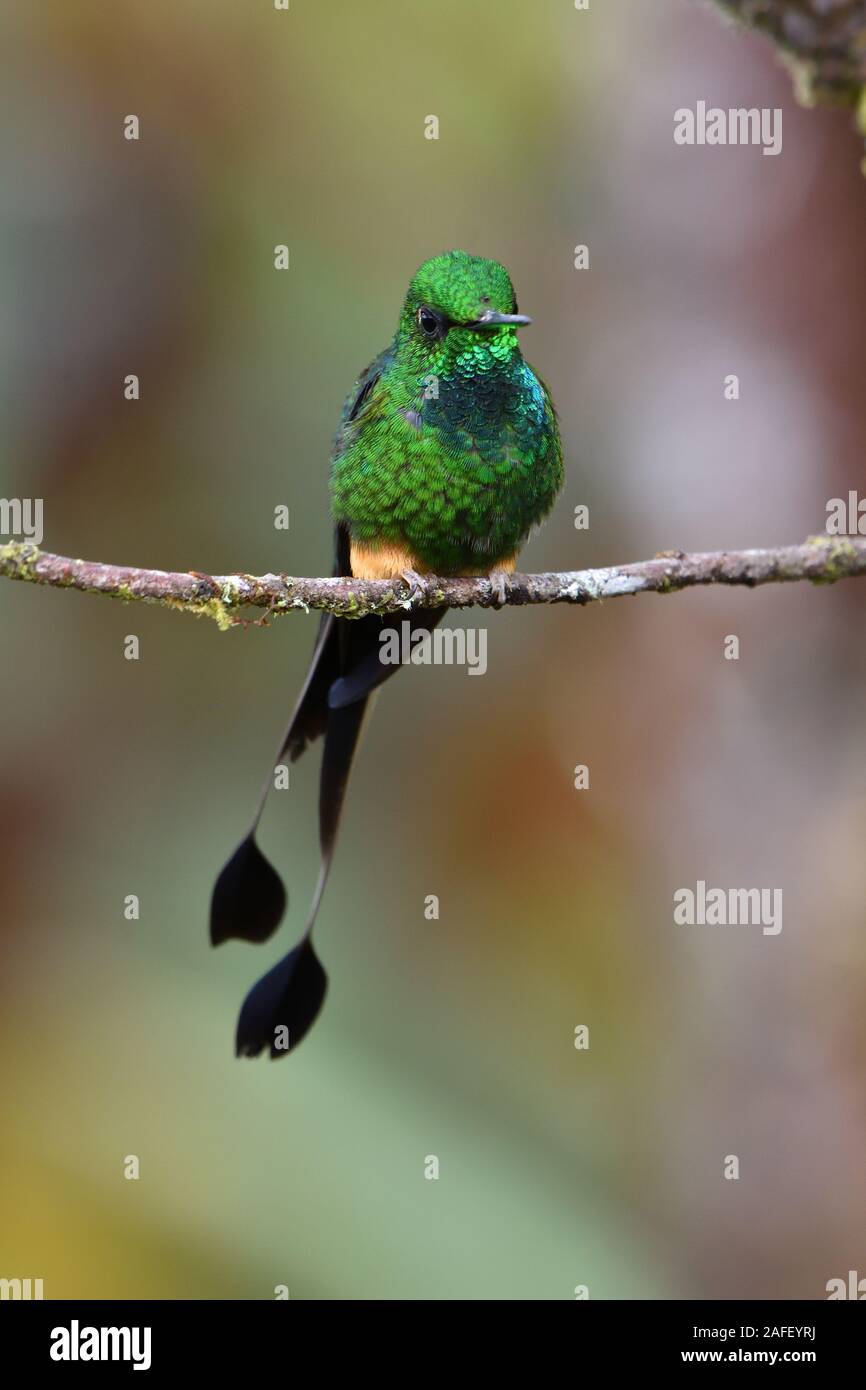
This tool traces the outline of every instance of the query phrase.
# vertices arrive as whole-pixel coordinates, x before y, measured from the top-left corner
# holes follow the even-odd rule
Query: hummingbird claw
[[[421,592],[424,586],[424,579],[418,572],[411,568],[407,568],[401,571],[401,577],[407,585],[409,589],[409,594],[405,605],[411,607]]]
[[[493,601],[492,606],[497,609],[505,605],[507,596],[506,583],[507,571],[501,569],[491,570],[488,576]]]

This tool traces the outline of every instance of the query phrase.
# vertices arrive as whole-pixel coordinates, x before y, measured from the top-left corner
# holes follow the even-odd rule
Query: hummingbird
[[[330,490],[334,525],[334,575],[370,579],[404,579],[413,593],[423,576],[488,576],[501,603],[507,574],[514,571],[521,547],[551,509],[563,479],[562,451],[555,409],[547,385],[522,357],[517,331],[532,321],[519,311],[509,273],[500,263],[453,249],[424,262],[411,280],[393,340],[359,376],[344,405],[331,454]],[[326,994],[327,976],[313,948],[311,935],[329,872],[350,769],[371,695],[398,667],[380,660],[382,636],[408,620],[403,616],[345,618],[323,614],[309,670],[275,759],[295,761],[313,740],[324,737],[319,794],[320,869],[305,929],[299,943],[253,986],[242,1005],[236,1032],[236,1055],[281,1057],[298,1045],[316,1019]],[[272,778],[270,769],[252,824],[216,881],[211,901],[210,932],[214,946],[232,938],[263,944],[276,931],[288,903],[283,881],[256,843],[256,833]],[[432,630],[447,611],[442,607],[411,611],[411,633]]]

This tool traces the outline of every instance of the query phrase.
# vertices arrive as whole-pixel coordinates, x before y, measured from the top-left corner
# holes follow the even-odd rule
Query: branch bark
[[[369,581],[347,578],[301,578],[272,574],[205,575],[192,571],[180,573],[105,564],[50,554],[29,543],[11,542],[0,546],[0,577],[133,601],[154,603],[214,619],[223,629],[245,622],[244,611],[265,610],[260,623],[272,615],[297,610],[324,610],[345,618],[398,612],[413,607],[498,607],[498,592],[488,579],[425,577],[414,591],[406,580]],[[687,554],[680,551],[664,552],[649,560],[617,566],[558,573],[516,574],[505,577],[505,603],[512,605],[563,603],[580,604],[644,592],[669,593],[690,587],[719,584],[752,587],[763,584],[802,581],[825,583],[866,575],[866,538],[814,536],[802,544],[768,549]]]

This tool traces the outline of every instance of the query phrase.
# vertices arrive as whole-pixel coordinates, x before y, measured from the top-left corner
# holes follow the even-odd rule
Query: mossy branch
[[[0,546],[0,577],[133,601],[148,602],[214,619],[224,629],[249,620],[249,613],[263,609],[259,624],[276,614],[299,610],[324,610],[345,618],[398,612],[413,607],[498,607],[500,591],[489,579],[427,576],[415,587],[403,579],[370,581],[348,578],[299,578],[282,575],[210,575],[132,568],[58,556],[28,543],[10,542]],[[664,552],[649,560],[617,566],[559,573],[517,574],[504,577],[504,603],[511,605],[563,603],[579,604],[645,592],[668,593],[691,587],[717,584],[753,587],[763,584],[802,581],[825,583],[866,575],[866,538],[814,536],[803,544],[769,549],[686,554],[680,551]]]

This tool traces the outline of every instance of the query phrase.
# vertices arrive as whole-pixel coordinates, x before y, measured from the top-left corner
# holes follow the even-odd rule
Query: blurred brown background
[[[596,1298],[823,1297],[827,1279],[866,1268],[864,633],[866,584],[726,591],[454,618],[489,626],[489,673],[478,681],[453,668],[408,670],[382,694],[351,786],[345,830],[316,937],[332,986],[322,1019],[295,1056],[274,1065],[232,1059],[235,1013],[246,989],[299,931],[315,872],[315,755],[297,766],[289,793],[272,797],[263,840],[294,892],[289,924],[272,947],[208,949],[205,916],[214,873],[242,830],[310,654],[314,617],[229,633],[167,612],[0,583],[0,871],[2,886],[0,1276],[44,1278],[46,1297],[268,1297],[283,1283],[295,1298],[569,1299],[580,1283]],[[827,498],[865,487],[863,181],[849,115],[798,109],[770,48],[685,0],[611,0],[578,14],[569,0],[402,1],[250,2],[5,7],[2,64],[0,495],[45,498],[45,547],[89,558],[167,568],[327,573],[330,561],[326,459],[341,403],[358,370],[389,340],[408,278],[423,259],[453,245],[504,261],[534,322],[522,342],[559,404],[568,474],[557,513],[524,554],[525,569],[563,569],[643,558],[659,550],[783,544],[823,529]],[[784,889],[784,931],[674,927],[673,892],[697,881]],[[675,146],[672,112],[697,103],[784,108],[784,152]],[[123,401],[126,373],[141,375],[141,401]],[[572,789],[575,764],[590,765],[590,791]],[[140,636],[141,661],[123,660],[125,634]],[[141,117],[141,141],[122,139],[128,112]],[[286,242],[292,268],[274,272],[273,246]],[[272,527],[277,504],[292,508],[289,534]],[[124,1155],[140,1156],[141,1180],[123,1179]],[[740,1181],[723,1180],[724,1155],[739,1155]],[[128,893],[141,896],[141,921],[123,919]],[[740,661],[722,659],[728,633],[740,635]],[[577,504],[590,505],[590,532],[572,527]],[[590,246],[590,270],[573,269],[573,247]],[[425,1155],[440,1157],[440,1181],[424,1181]],[[740,375],[740,401],[722,396],[729,372]],[[440,921],[423,917],[429,893],[441,896]],[[591,1028],[588,1053],[572,1046],[579,1023]],[[440,117],[439,142],[423,139],[429,113]]]

